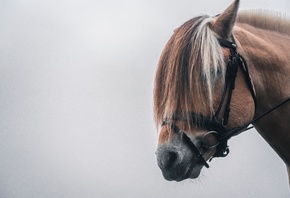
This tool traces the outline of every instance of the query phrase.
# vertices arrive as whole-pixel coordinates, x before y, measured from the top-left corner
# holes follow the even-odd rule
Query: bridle
[[[188,146],[196,155],[197,161],[209,168],[208,164],[204,158],[202,153],[191,140],[187,135],[185,131],[179,129],[179,127],[174,123],[177,121],[186,121],[193,125],[197,127],[209,131],[202,137],[205,138],[209,135],[215,135],[217,139],[218,143],[210,147],[209,149],[216,148],[216,152],[215,153],[210,160],[215,157],[226,157],[229,152],[229,148],[227,143],[230,138],[235,135],[242,131],[246,131],[254,127],[247,127],[253,123],[265,116],[274,110],[285,104],[290,101],[290,98],[287,99],[280,103],[261,115],[255,118],[251,121],[241,126],[236,127],[231,129],[226,129],[228,122],[230,114],[230,107],[232,96],[233,91],[235,87],[235,82],[237,74],[239,67],[244,75],[247,86],[252,96],[255,106],[255,111],[257,107],[256,95],[255,94],[254,87],[251,80],[247,64],[244,58],[237,51],[237,46],[233,36],[231,36],[232,41],[228,41],[223,39],[217,38],[218,41],[221,46],[230,50],[230,56],[227,65],[226,69],[225,82],[220,101],[217,109],[212,117],[207,117],[193,112],[187,113],[186,117],[184,117],[177,111],[169,118],[164,118],[162,125],[169,125],[173,132],[177,133],[181,133],[182,139]],[[224,107],[223,115],[220,123],[218,120],[218,118],[223,107]]]

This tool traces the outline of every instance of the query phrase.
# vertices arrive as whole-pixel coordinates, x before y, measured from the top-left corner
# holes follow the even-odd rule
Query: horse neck
[[[290,59],[289,55],[290,49],[290,35],[281,34],[277,32],[273,32],[256,28],[245,24],[239,24],[235,29],[234,33],[240,45],[240,53],[245,56],[248,63],[250,72],[256,93],[257,99],[256,117],[270,109],[277,104],[290,97]],[[290,114],[290,102],[282,107],[274,111],[256,123],[254,125],[257,130],[290,168],[290,124],[289,120]]]

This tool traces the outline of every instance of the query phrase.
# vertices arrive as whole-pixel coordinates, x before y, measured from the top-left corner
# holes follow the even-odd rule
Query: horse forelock
[[[214,110],[213,109],[215,85],[219,76],[225,74],[225,64],[223,52],[215,36],[210,27],[210,23],[214,20],[214,18],[204,15],[192,19],[186,22],[180,27],[176,29],[166,45],[163,51],[158,64],[155,80],[154,95],[154,111],[156,124],[160,124],[165,116],[170,117],[176,110],[184,116],[193,111],[205,115],[212,114]]]

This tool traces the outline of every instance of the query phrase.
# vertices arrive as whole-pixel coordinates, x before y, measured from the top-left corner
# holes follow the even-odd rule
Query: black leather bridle
[[[162,125],[169,125],[173,132],[177,133],[181,132],[183,140],[196,155],[198,162],[204,165],[208,168],[209,166],[204,158],[202,153],[191,140],[187,135],[185,131],[179,129],[179,127],[174,123],[177,121],[186,121],[195,126],[202,129],[210,131],[204,135],[204,138],[209,135],[212,134],[216,136],[218,143],[209,148],[216,148],[216,152],[211,159],[215,157],[223,157],[227,156],[229,152],[229,148],[227,143],[230,138],[235,135],[242,131],[246,131],[254,127],[247,127],[255,122],[276,109],[290,101],[290,97],[272,108],[268,111],[256,118],[242,126],[237,127],[230,129],[226,129],[228,123],[230,112],[230,106],[232,97],[232,93],[235,87],[235,82],[237,74],[238,68],[243,72],[245,79],[246,83],[253,98],[255,105],[255,110],[257,106],[256,97],[253,85],[250,76],[247,64],[244,58],[237,51],[237,46],[235,42],[233,35],[232,38],[232,42],[222,39],[218,38],[218,41],[221,46],[230,49],[230,56],[227,65],[225,79],[225,83],[219,105],[214,114],[211,118],[192,112],[188,113],[186,117],[182,117],[179,112],[175,112],[170,118],[164,118]],[[222,107],[224,107],[223,115],[220,123],[218,120]]]

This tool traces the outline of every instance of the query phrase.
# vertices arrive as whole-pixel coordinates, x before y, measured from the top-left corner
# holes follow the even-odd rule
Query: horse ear
[[[211,26],[213,31],[218,34],[221,38],[227,39],[230,38],[231,34],[236,18],[239,6],[239,0],[236,0],[224,11],[212,22]]]

